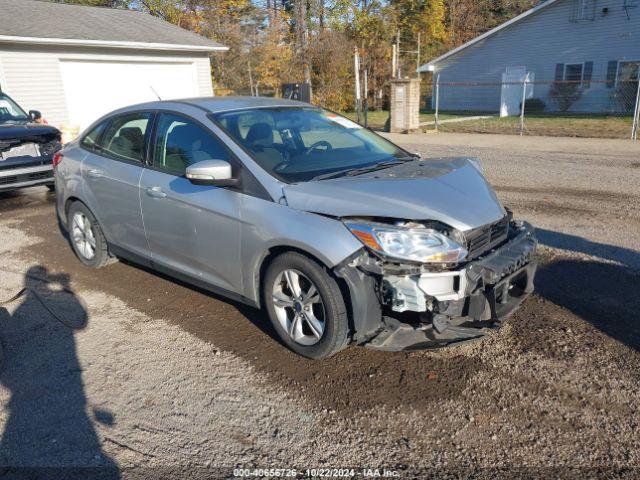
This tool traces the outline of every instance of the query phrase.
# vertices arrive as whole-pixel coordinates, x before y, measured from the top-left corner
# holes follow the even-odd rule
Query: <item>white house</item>
[[[210,53],[228,50],[224,46],[147,14],[137,11],[54,3],[36,0],[0,0],[0,89],[11,96],[26,109],[40,110],[49,123],[71,131],[84,128],[101,115],[119,107],[159,98],[169,99],[212,95]]]
[[[421,72],[431,71],[444,84],[440,90],[440,108],[446,110],[505,111],[509,114],[519,113],[523,89],[518,83],[528,75],[534,82],[527,91],[527,96],[544,102],[548,111],[560,108],[554,102],[551,86],[575,84],[580,87],[581,97],[570,105],[570,111],[603,113],[629,110],[634,104],[637,83],[640,72],[640,0],[545,0],[526,12],[420,67]]]

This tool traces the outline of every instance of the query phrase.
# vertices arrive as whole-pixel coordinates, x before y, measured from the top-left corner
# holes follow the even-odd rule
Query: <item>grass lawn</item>
[[[630,138],[632,122],[632,116],[584,115],[550,114],[533,114],[525,116],[525,135],[585,137],[608,138]],[[520,134],[520,117],[508,117],[500,118],[496,116],[491,118],[440,124],[440,131],[449,132],[511,134]],[[374,129],[382,129],[389,116],[389,111],[370,111],[368,117],[368,126]],[[479,115],[487,115],[486,113],[460,112],[453,113],[440,113],[440,121]],[[421,112],[420,117],[420,122],[434,122],[434,112]],[[356,120],[356,112],[342,112],[346,117]],[[434,125],[424,126],[425,130],[432,130]]]
[[[532,115],[525,117],[525,123],[524,134],[529,135],[554,136],[609,138],[631,138],[632,116],[614,116],[596,115],[592,116],[578,115],[574,116],[564,115]],[[520,134],[520,119],[516,117],[493,117],[489,119],[475,120],[440,125],[440,130],[450,132],[513,134]]]
[[[368,111],[368,126],[375,130],[382,129],[389,117],[389,111]],[[435,118],[433,112],[421,112],[420,117],[420,122],[433,122]],[[341,112],[341,114],[355,121],[357,120],[357,116],[355,112]],[[458,115],[444,114],[440,115],[440,119],[452,118]],[[361,124],[364,124],[364,120],[361,118]]]

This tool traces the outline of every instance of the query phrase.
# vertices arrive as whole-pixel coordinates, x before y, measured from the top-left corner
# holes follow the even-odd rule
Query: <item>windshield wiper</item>
[[[378,163],[363,167],[346,169],[319,175],[310,179],[313,181],[342,177],[343,176],[356,176],[362,174],[384,169],[418,159],[418,157],[412,156],[400,157],[393,160]]]

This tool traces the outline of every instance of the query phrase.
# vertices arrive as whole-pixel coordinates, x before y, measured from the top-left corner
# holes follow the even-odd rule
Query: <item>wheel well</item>
[[[258,287],[258,293],[259,305],[263,307],[263,282],[267,268],[279,256],[288,252],[296,252],[309,258],[325,268],[328,273],[337,283],[343,296],[347,311],[350,333],[351,335],[355,330],[353,318],[353,309],[351,295],[346,282],[334,274],[333,270],[327,266],[324,262],[312,254],[300,248],[289,246],[277,246],[269,249],[267,254],[262,262],[258,273],[259,277],[255,280]]]
[[[79,198],[75,197],[69,197],[66,201],[64,209],[65,215],[67,215],[69,211],[70,207],[72,203],[77,202],[83,203]]]

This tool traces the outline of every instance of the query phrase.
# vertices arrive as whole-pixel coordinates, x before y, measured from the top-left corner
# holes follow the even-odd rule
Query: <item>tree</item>
[[[548,93],[549,97],[557,107],[560,112],[567,112],[575,102],[576,102],[582,97],[583,89],[580,82],[571,82],[557,81],[552,83]]]
[[[516,16],[539,3],[537,0],[446,0],[445,5],[449,34],[449,38],[446,47],[447,49],[455,47]]]
[[[425,61],[461,44],[533,6],[537,0],[49,0],[77,4],[138,9],[210,38],[229,47],[229,52],[212,55],[212,72],[216,87],[248,95],[250,83],[259,84],[260,93],[275,94],[282,83],[305,81],[312,83],[315,102],[336,109],[353,107],[354,87],[353,52],[357,46],[361,60],[361,68],[367,72],[369,91],[364,94],[374,99],[369,104],[381,109],[388,94],[388,82],[391,75],[391,46],[399,30],[403,53],[400,58],[404,74],[414,74],[417,56],[406,52],[420,50],[420,61]]]
[[[109,7],[116,8],[114,7],[128,8],[131,2],[128,0],[47,0],[53,3],[65,3],[81,5],[96,6]]]
[[[394,0],[390,2],[394,10],[395,22],[400,33],[402,45],[400,49],[417,51],[419,45],[422,57],[428,58],[441,51],[447,39],[447,30],[445,24],[446,10],[444,0]],[[415,71],[415,55],[409,59],[405,55],[406,71]]]

